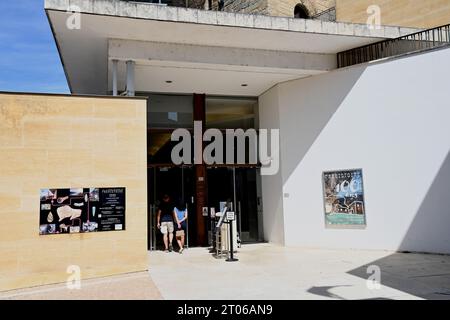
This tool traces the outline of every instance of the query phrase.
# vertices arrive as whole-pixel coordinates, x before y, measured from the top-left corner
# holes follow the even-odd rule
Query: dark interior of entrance
[[[188,211],[188,217],[186,241],[188,247],[210,245],[212,240],[210,213],[212,207],[217,212],[223,202],[232,203],[233,209],[236,213],[238,236],[241,243],[256,242],[263,240],[262,229],[262,214],[259,172],[258,165],[219,165],[215,166],[197,165],[189,165],[175,166],[171,160],[171,150],[176,143],[171,141],[171,133],[177,128],[193,129],[193,121],[203,117],[205,129],[209,128],[226,129],[248,129],[257,127],[257,120],[255,116],[257,112],[257,100],[253,99],[225,98],[208,98],[203,95],[192,96],[150,95],[148,105],[148,222],[148,246],[150,250],[159,250],[163,249],[162,235],[156,227],[156,217],[159,205],[164,194],[168,194],[174,204],[181,200],[186,204]],[[203,101],[203,110],[195,110],[199,99]],[[207,208],[208,216],[204,216],[204,209]]]

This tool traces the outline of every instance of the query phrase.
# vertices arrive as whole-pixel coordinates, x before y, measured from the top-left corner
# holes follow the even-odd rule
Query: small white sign
[[[207,217],[208,215],[208,207],[203,207],[202,209],[202,213],[204,217]]]
[[[122,230],[123,228],[122,224],[116,224],[115,226],[115,230]]]
[[[235,219],[235,213],[233,212],[227,212],[226,215],[227,220],[230,221],[234,221]]]
[[[225,207],[226,207],[227,202],[225,201],[221,202],[220,203],[220,212],[223,212]]]

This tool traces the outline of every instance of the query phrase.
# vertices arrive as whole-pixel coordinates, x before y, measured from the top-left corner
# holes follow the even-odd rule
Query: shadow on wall
[[[441,222],[450,220],[442,218],[450,216],[450,193],[448,188],[450,180],[450,152],[449,152],[428,191],[400,245],[399,251],[433,252],[438,253],[449,253],[450,243],[450,225]],[[443,235],[447,235],[445,241],[443,241]]]
[[[296,169],[333,116],[342,104],[357,82],[366,69],[366,66],[362,66],[345,69],[340,75],[340,81],[333,81],[333,86],[323,87],[320,83],[328,83],[322,81],[323,77],[327,77],[327,74],[320,76],[305,79],[305,81],[299,80],[302,88],[301,93],[297,96],[297,100],[284,105],[283,110],[280,110],[280,114],[286,115],[287,118],[283,119],[284,126],[295,130],[295,134],[280,132],[283,147],[289,152],[289,157],[283,157],[283,162],[282,169],[284,182],[288,181],[291,175]],[[301,106],[301,117],[288,117],[288,115],[297,114],[299,106]],[[288,85],[297,87],[300,83],[295,81]],[[317,87],[321,88],[321,96],[316,95]],[[290,92],[299,91],[288,88]],[[288,148],[293,145],[297,148]],[[283,97],[282,92],[279,96]]]

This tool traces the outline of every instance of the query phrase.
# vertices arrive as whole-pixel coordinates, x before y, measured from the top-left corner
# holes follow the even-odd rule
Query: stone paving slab
[[[402,254],[384,251],[342,250],[329,250],[281,247],[268,244],[244,245],[238,254],[239,262],[231,263],[213,258],[204,247],[186,250],[183,254],[156,252],[150,254],[150,273],[164,299],[269,299],[273,300],[284,299],[314,300],[319,299],[399,299],[403,300],[428,299],[450,299],[446,293],[450,288],[447,274],[450,270],[450,256],[418,254]],[[379,266],[381,271],[381,289],[372,290],[367,287],[367,268],[372,265]]]
[[[285,247],[268,244],[244,245],[237,254],[239,262],[231,263],[213,257],[206,248],[190,248],[182,254],[157,251],[149,253],[149,272],[135,273],[82,281],[81,290],[68,290],[64,284],[53,285],[5,292],[0,292],[0,299],[27,299],[32,300],[51,299],[62,300],[95,299],[99,300],[114,299],[227,300],[233,299],[272,300],[356,300],[373,299],[418,300],[428,299],[439,300],[450,300],[450,255],[408,254],[383,251],[355,250],[333,250]],[[369,266],[380,267],[381,285],[380,289],[370,289],[367,284]]]
[[[58,284],[4,292],[0,292],[0,300],[148,300],[161,299],[161,295],[147,272],[142,272],[102,278],[81,281],[81,288],[78,290],[68,290],[65,284]]]

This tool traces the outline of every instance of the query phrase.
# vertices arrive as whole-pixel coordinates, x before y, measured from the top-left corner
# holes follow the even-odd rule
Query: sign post
[[[235,213],[233,212],[227,212],[226,215],[228,222],[230,230],[230,246],[229,244],[230,253],[229,257],[225,260],[228,262],[235,262],[240,261],[236,258],[234,258],[234,251],[233,242],[234,244],[233,237],[233,222],[235,219]]]

